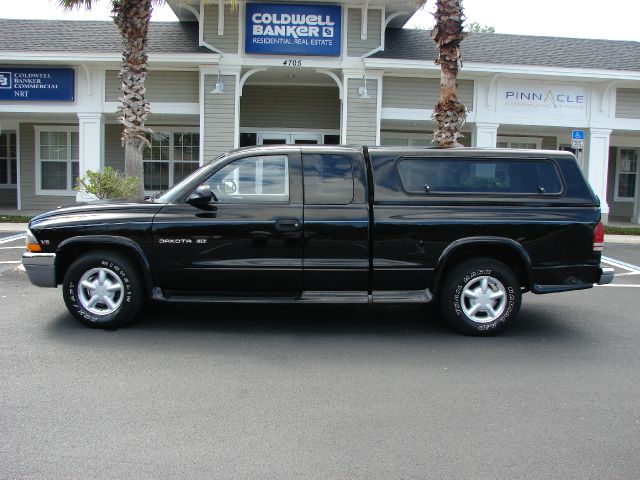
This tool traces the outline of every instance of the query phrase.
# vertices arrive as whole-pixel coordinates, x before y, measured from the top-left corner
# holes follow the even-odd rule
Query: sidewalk
[[[634,235],[617,235],[605,234],[605,243],[635,244],[640,244],[640,236]]]
[[[26,223],[0,223],[0,232],[15,232],[17,233],[26,231],[28,224]]]

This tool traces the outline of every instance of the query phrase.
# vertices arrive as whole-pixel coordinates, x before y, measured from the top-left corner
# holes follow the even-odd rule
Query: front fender
[[[58,245],[57,250],[58,257],[63,257],[64,253],[71,248],[79,246],[85,246],[111,248],[115,245],[122,249],[124,249],[135,257],[139,262],[148,292],[151,293],[153,285],[151,273],[151,266],[146,254],[139,244],[130,238],[112,235],[84,235],[71,237],[63,241]]]

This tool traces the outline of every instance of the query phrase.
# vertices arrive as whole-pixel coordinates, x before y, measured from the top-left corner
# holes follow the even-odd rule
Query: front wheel
[[[108,251],[95,251],[82,256],[72,263],[65,274],[63,282],[63,295],[66,306],[72,315],[84,325],[94,328],[118,328],[133,320],[140,310],[143,302],[143,288],[140,275],[132,262],[125,257],[116,253]]]
[[[488,258],[478,258],[465,261],[453,268],[451,272],[447,275],[441,290],[440,301],[442,311],[449,324],[458,331],[469,335],[484,336],[496,334],[504,330],[517,315],[521,304],[521,291],[519,281],[511,269],[501,262]]]

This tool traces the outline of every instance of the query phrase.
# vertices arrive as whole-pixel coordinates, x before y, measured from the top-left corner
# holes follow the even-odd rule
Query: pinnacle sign
[[[307,55],[320,56],[340,56],[341,22],[341,7],[336,5],[292,4],[273,4],[251,3],[246,6],[245,52],[249,53],[303,56]]]

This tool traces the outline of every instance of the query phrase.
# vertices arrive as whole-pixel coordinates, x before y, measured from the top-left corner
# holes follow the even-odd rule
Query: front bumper
[[[599,273],[599,278],[597,284],[600,285],[608,284],[612,282],[614,278],[614,270],[615,269],[606,267],[604,268],[600,268]]]
[[[56,287],[55,263],[56,255],[55,253],[39,253],[25,252],[22,257],[22,261],[30,281],[33,284],[40,287]]]

